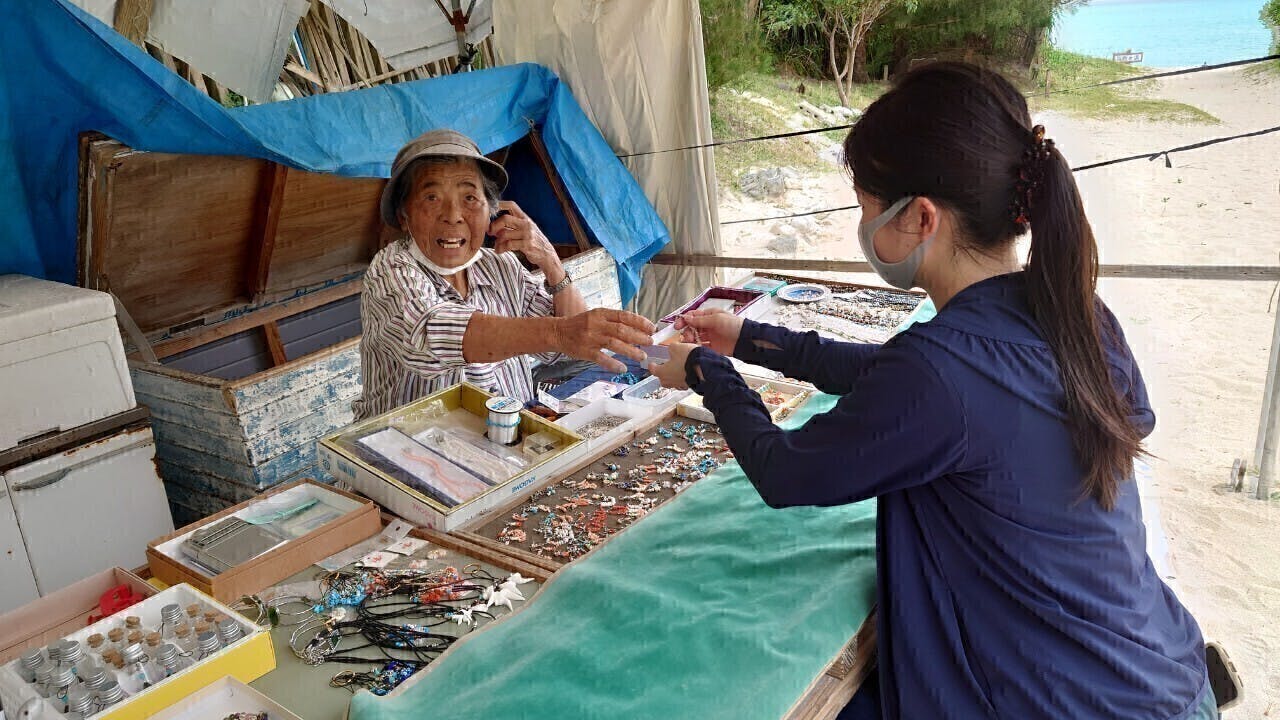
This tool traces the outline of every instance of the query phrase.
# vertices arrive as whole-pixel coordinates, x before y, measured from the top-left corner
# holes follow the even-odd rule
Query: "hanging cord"
[[[1039,92],[1026,93],[1024,97],[1032,97],[1063,94],[1106,86],[1118,85],[1180,75],[1189,74],[1276,60],[1280,60],[1280,53],[1265,56],[1217,64],[1179,70],[1161,72],[1052,91],[1047,93]],[[849,129],[853,127],[853,123],[744,138],[710,142],[673,148],[616,155],[621,159],[692,150],[718,147],[736,144],[786,138]]]
[[[1280,132],[1280,126],[1269,128],[1227,137],[1217,138],[1156,152],[1149,152],[1085,165],[1072,168],[1072,172],[1078,172],[1140,160],[1153,161],[1163,157],[1166,167],[1172,167],[1170,155],[1237,140],[1250,138],[1277,132]],[[736,220],[721,222],[722,226],[742,223],[765,222],[819,214],[857,209],[861,205],[852,205],[767,217]]]

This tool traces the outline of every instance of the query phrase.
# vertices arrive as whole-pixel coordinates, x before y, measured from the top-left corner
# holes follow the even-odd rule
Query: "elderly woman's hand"
[[[625,311],[601,308],[558,319],[553,343],[558,351],[575,358],[595,362],[605,368],[621,374],[628,369],[624,363],[605,354],[605,350],[643,362],[646,356],[637,346],[651,343],[654,325],[644,317]]]
[[[563,267],[553,245],[545,236],[537,225],[516,203],[509,201],[500,201],[498,210],[506,210],[509,214],[498,217],[491,223],[488,233],[496,238],[494,250],[499,253],[516,251],[522,253],[528,261],[542,270],[552,284],[559,281],[563,276]]]

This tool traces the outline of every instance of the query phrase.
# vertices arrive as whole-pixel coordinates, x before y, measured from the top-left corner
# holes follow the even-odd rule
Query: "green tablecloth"
[[[733,461],[605,545],[559,572],[530,604],[512,616],[466,638],[435,663],[383,699],[364,691],[351,700],[351,720],[405,720],[413,718],[778,718],[786,712],[854,634],[870,610],[874,593],[875,501],[835,508],[769,509]],[[818,395],[788,421],[793,426],[834,405],[834,397]]]

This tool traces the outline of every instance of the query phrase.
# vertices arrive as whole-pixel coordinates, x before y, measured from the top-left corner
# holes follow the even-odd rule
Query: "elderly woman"
[[[361,345],[363,396],[353,404],[357,420],[377,415],[459,382],[468,381],[493,392],[527,401],[535,396],[534,384],[525,354],[548,362],[560,354],[593,361],[622,373],[626,367],[603,350],[644,361],[644,354],[634,346],[651,342],[652,323],[636,314],[608,309],[589,310],[545,235],[516,204],[498,199],[508,180],[502,166],[484,157],[471,139],[452,130],[432,130],[405,145],[398,153],[381,199],[382,220],[406,235],[377,253],[366,272],[361,311],[364,333]],[[517,251],[542,271],[542,279],[527,271],[515,255]],[[483,248],[486,234],[495,237],[494,249]]]

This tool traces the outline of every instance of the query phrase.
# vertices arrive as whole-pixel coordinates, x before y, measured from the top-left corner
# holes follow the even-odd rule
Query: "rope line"
[[[1172,166],[1170,155],[1206,147],[1227,142],[1280,132],[1280,126],[1277,126],[1231,136],[1211,139],[1162,151],[1145,153],[1074,167],[1071,172],[1079,172],[1139,160],[1153,161],[1163,157],[1167,168]],[[763,222],[856,209],[861,205],[851,205],[832,208],[768,217],[736,220],[721,222],[720,226],[745,223]]]
[[[1026,93],[1024,97],[1030,97],[1062,94],[1100,87],[1117,85],[1167,77],[1208,71],[1275,60],[1280,60],[1280,54],[1272,54],[1266,56],[1192,68],[1162,72],[1132,77],[1041,93],[1034,92]],[[789,132],[711,142],[673,148],[616,155],[620,159],[639,157],[691,150],[711,148],[744,143],[787,138],[834,131],[852,129],[853,123],[845,124]]]

